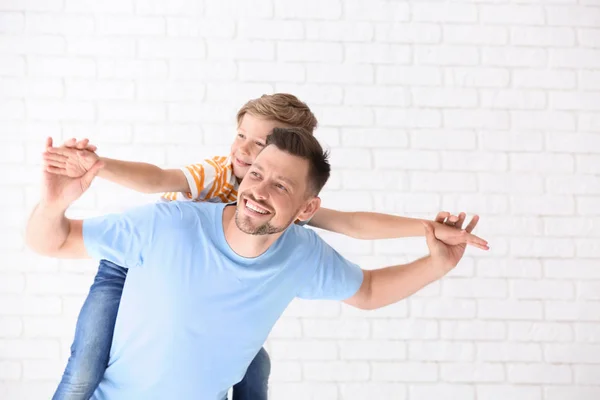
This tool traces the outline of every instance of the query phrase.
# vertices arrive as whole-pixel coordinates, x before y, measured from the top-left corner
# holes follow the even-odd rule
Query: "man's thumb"
[[[425,237],[427,242],[429,246],[433,245],[437,239],[436,238],[434,233],[434,229],[431,223],[427,221],[422,221],[425,231]]]
[[[83,177],[84,182],[89,186],[94,178],[98,173],[100,169],[104,167],[104,163],[103,162],[99,160],[89,169]]]

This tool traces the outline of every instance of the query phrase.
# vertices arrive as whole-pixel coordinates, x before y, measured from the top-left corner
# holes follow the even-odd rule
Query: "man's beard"
[[[247,234],[254,235],[267,235],[274,234],[282,232],[290,225],[294,222],[293,218],[286,224],[282,226],[274,226],[268,221],[258,226],[254,226],[251,221],[250,217],[245,216],[241,215],[238,211],[240,207],[245,207],[244,203],[244,199],[240,199],[236,208],[235,215],[235,222],[237,227],[243,232]],[[261,202],[251,199],[254,202],[262,206]]]

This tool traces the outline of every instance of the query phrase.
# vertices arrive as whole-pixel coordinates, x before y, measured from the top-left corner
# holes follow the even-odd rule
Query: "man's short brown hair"
[[[313,134],[317,124],[317,119],[310,109],[307,104],[301,101],[295,95],[284,93],[276,93],[271,95],[264,95],[259,98],[248,101],[237,113],[237,122],[239,126],[244,115],[249,113],[255,116],[277,121],[292,127],[299,127]]]
[[[308,179],[308,190],[310,195],[317,196],[329,178],[331,168],[328,160],[329,154],[322,147],[318,141],[311,133],[304,129],[300,128],[274,128],[273,132],[267,137],[266,146],[273,145],[279,149],[295,156],[308,160],[309,164]]]

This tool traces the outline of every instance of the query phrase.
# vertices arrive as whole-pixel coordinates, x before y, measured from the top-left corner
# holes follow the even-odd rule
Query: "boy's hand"
[[[463,231],[462,226],[466,218],[466,214],[461,212],[458,216],[452,215],[447,212],[440,212],[436,217],[434,227],[434,234],[437,239],[448,245],[454,246],[452,245],[468,244],[483,250],[489,250],[488,242],[483,239],[476,236],[471,233],[477,224],[480,216],[475,215]]]
[[[80,141],[73,139],[69,139],[60,147],[48,147],[43,155],[45,167],[46,171],[54,174],[66,176],[73,178],[78,178],[84,175],[95,165],[99,158],[95,151],[97,150],[96,146],[89,144],[89,139],[84,139]]]
[[[464,254],[466,247],[466,243],[451,245],[447,244],[436,238],[435,232],[441,225],[426,221],[422,221],[425,229],[425,236],[428,248],[429,248],[432,264],[439,278],[445,275],[456,266]],[[476,224],[469,224],[465,230],[469,234]]]

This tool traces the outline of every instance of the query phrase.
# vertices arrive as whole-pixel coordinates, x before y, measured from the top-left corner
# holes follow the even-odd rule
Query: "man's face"
[[[320,203],[318,198],[308,194],[308,176],[309,164],[307,160],[289,154],[272,145],[265,148],[258,156],[246,175],[239,187],[238,203],[236,209],[235,221],[238,228],[245,233],[255,235],[264,235],[278,233],[283,231],[298,218],[303,219],[311,218]]]
[[[265,147],[267,137],[275,127],[286,127],[286,125],[280,122],[266,119],[246,113],[242,118],[238,127],[236,137],[231,147],[231,153],[233,169],[235,175],[239,180],[243,179],[260,151]]]

